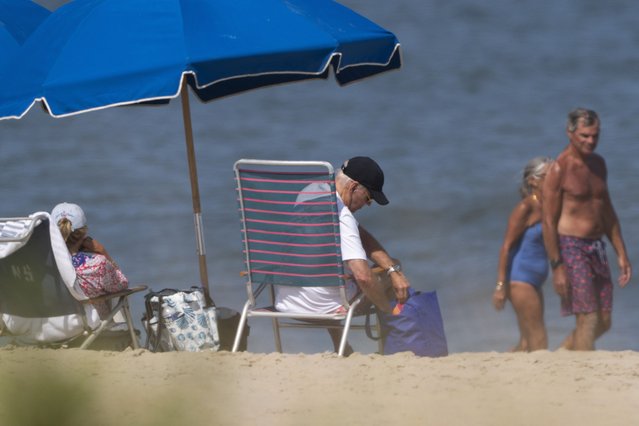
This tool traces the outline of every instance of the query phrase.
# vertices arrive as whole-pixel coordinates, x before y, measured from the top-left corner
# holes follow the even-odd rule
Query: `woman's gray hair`
[[[584,126],[589,127],[599,123],[599,117],[595,111],[583,108],[577,108],[568,114],[567,126],[567,130],[572,133],[577,129],[580,120],[582,121]]]
[[[522,198],[529,196],[532,192],[533,189],[529,182],[529,178],[540,179],[545,175],[547,165],[553,162],[553,159],[549,157],[541,157],[536,157],[528,161],[522,172],[522,182],[519,190]]]

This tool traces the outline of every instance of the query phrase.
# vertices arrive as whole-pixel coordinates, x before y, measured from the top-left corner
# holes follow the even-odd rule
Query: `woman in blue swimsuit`
[[[506,232],[499,256],[497,284],[493,296],[493,304],[497,310],[502,310],[508,298],[511,303],[517,316],[520,333],[520,341],[512,350],[519,351],[532,351],[548,348],[547,334],[544,322],[544,304],[542,286],[548,275],[548,263],[543,241],[541,219],[541,189],[544,178],[552,159],[544,157],[536,157],[529,161],[524,169],[520,191],[522,199],[515,207],[510,216]]]

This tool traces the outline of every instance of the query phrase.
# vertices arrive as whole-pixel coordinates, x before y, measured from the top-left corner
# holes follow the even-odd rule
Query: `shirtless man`
[[[621,227],[611,201],[607,185],[607,170],[604,158],[595,153],[600,133],[600,121],[595,111],[580,108],[569,113],[567,127],[568,145],[550,168],[545,180],[543,190],[544,207],[543,212],[543,228],[544,242],[553,272],[553,283],[555,290],[561,298],[561,312],[563,316],[574,314],[576,318],[576,327],[562,343],[562,348],[574,350],[594,350],[594,341],[611,327],[612,294],[612,282],[603,239],[604,234],[611,243],[616,253],[620,272],[618,283],[623,288],[630,280],[632,272],[621,231]]]

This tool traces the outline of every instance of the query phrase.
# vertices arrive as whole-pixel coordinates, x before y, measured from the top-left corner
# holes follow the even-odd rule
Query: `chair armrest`
[[[371,268],[372,272],[377,275],[381,275],[387,271],[381,267],[377,265],[372,265]],[[248,275],[248,271],[240,271],[239,274],[242,278]],[[342,277],[346,280],[353,279],[352,275],[347,274]],[[395,258],[393,258],[393,262],[396,263],[401,263],[400,261]]]
[[[146,290],[149,287],[146,285],[139,285],[137,286],[128,288],[128,289],[113,293],[111,293],[91,298],[82,303],[91,303],[89,304],[97,303],[115,298],[122,297],[126,297],[132,294]]]

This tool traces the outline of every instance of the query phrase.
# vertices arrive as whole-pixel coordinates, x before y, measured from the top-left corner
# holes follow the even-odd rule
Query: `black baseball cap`
[[[380,205],[387,205],[389,201],[382,191],[384,180],[384,173],[378,164],[372,159],[368,157],[358,156],[348,160],[343,164],[341,168],[344,174],[350,178],[358,182],[369,190],[372,198]]]

